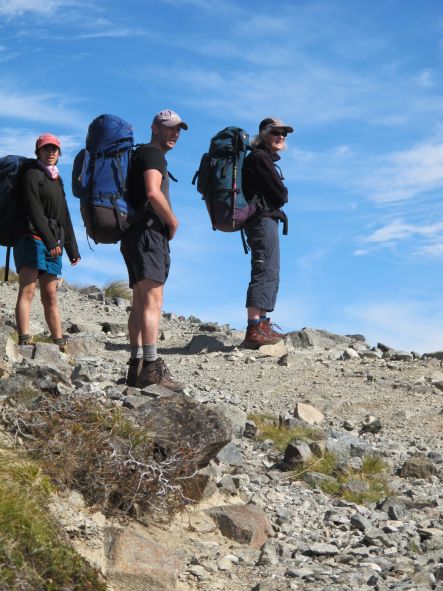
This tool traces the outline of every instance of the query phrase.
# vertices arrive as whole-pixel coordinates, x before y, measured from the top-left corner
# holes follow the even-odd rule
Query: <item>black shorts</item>
[[[129,279],[129,286],[132,287],[136,283],[144,279],[149,279],[164,285],[169,274],[170,262],[169,240],[163,234],[154,230],[148,229],[144,226],[134,226],[122,237],[120,249],[127,267]]]

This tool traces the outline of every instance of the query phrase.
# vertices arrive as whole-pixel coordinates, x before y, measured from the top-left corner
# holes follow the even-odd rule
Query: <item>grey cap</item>
[[[184,122],[182,120],[179,115],[175,112],[169,109],[166,109],[159,112],[154,116],[153,123],[155,124],[159,124],[163,125],[167,127],[174,127],[178,125],[183,129],[186,130],[188,129],[188,125]]]
[[[261,121],[259,125],[259,132],[263,131],[266,127],[270,129],[275,128],[282,129],[288,133],[291,133],[295,130],[290,126],[284,123],[282,120],[275,117],[268,117]]]

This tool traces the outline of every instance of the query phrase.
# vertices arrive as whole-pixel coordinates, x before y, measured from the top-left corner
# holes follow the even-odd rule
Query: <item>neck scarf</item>
[[[45,166],[40,160],[37,160],[39,165],[50,179],[53,180],[57,179],[59,176],[59,172],[57,166],[53,165],[49,166]]]

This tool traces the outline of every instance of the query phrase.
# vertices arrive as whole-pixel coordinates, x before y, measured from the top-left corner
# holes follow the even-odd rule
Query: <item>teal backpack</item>
[[[197,182],[197,189],[205,203],[207,207],[213,229],[225,232],[234,232],[242,229],[245,223],[256,211],[256,205],[248,202],[242,191],[242,168],[245,157],[249,149],[249,134],[241,128],[231,126],[224,129],[211,138],[209,151],[202,156],[199,168],[195,174],[192,182],[194,186]]]

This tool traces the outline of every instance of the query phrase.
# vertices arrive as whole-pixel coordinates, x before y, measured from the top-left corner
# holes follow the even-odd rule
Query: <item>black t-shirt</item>
[[[137,212],[147,209],[155,216],[162,221],[160,216],[155,212],[148,200],[146,195],[144,179],[144,171],[152,169],[158,170],[162,175],[161,190],[170,204],[169,189],[169,178],[167,170],[167,163],[164,154],[160,148],[151,144],[146,144],[139,147],[135,153],[129,177],[129,201]]]

